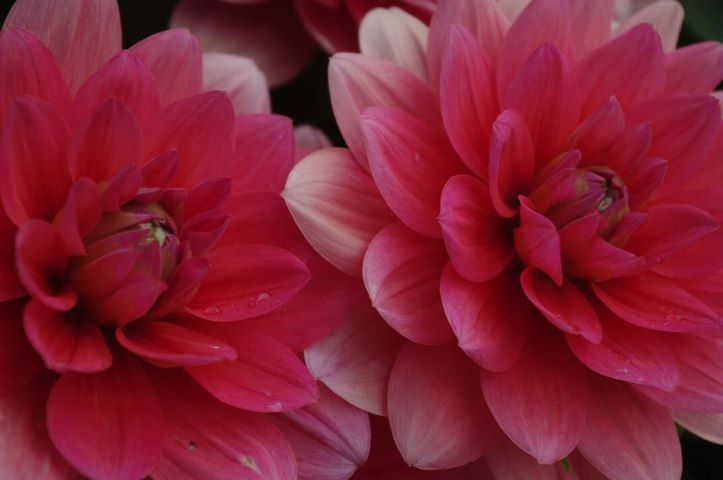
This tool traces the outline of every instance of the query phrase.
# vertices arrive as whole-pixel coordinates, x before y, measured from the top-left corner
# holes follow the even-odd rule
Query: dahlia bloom
[[[330,62],[329,81],[335,115],[349,149],[324,149],[305,158],[291,171],[283,196],[307,239],[329,262],[348,274],[362,276],[374,309],[404,341],[369,312],[305,353],[310,369],[330,388],[359,407],[389,416],[391,431],[405,463],[426,470],[455,468],[485,456],[491,471],[500,478],[556,478],[561,464],[583,478],[679,479],[682,459],[674,420],[706,438],[720,441],[723,400],[721,279],[722,275],[723,133],[719,100],[709,94],[723,78],[723,45],[712,41],[675,50],[680,26],[680,5],[666,0],[643,9],[612,31],[614,1],[534,0],[518,13],[506,13],[493,0],[441,1],[432,20],[426,46],[410,35],[405,46],[380,57],[337,53]],[[351,388],[356,384],[378,383],[363,395]]]
[[[266,75],[271,86],[276,86],[286,82],[298,74],[310,60],[317,44],[330,53],[341,51],[358,51],[357,32],[359,28],[375,29],[376,20],[362,20],[369,11],[380,6],[394,6],[414,15],[416,20],[410,27],[419,32],[429,21],[438,0],[210,0],[182,0],[175,9],[171,21],[172,26],[188,28],[200,37],[204,50],[233,53],[254,59]],[[396,42],[397,33],[390,31],[391,37],[374,39],[380,41]]]
[[[13,478],[141,478],[151,473],[154,478],[297,478],[297,464],[291,444],[266,413],[302,408],[321,397],[318,386],[296,353],[331,332],[339,321],[349,283],[313,253],[296,229],[279,194],[295,160],[294,133],[289,119],[268,114],[268,94],[263,77],[250,60],[222,54],[202,55],[198,41],[184,30],[166,30],[122,51],[118,8],[113,0],[73,1],[17,0],[0,32],[0,236],[3,245],[0,266],[0,339],[0,414],[0,472]]]

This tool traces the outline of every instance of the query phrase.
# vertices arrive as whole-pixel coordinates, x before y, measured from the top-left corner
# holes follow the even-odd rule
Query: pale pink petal
[[[295,140],[297,151],[297,162],[299,161],[309,154],[317,150],[324,148],[332,147],[332,143],[327,136],[321,129],[309,124],[303,124],[295,127],[294,132]]]
[[[338,395],[357,407],[376,415],[387,415],[387,387],[390,373],[402,340],[379,316],[370,306],[358,306],[350,311],[349,318],[330,336],[305,350],[304,355],[308,367],[314,376]]]
[[[646,399],[623,383],[599,379],[595,384],[591,384],[592,389],[589,397],[586,428],[578,446],[579,450],[586,459],[605,476],[622,480],[677,480],[681,477],[682,464],[680,446],[674,423],[666,409]]]
[[[723,445],[723,413],[704,413],[679,409],[673,409],[671,412],[675,421],[687,430],[708,441],[721,445]]]
[[[291,448],[282,433],[277,430],[265,416],[246,412],[223,404],[201,389],[185,375],[176,371],[157,370],[153,380],[162,402],[166,424],[166,433],[162,456],[151,474],[152,478],[160,480],[181,480],[223,478],[286,480],[296,480],[296,467]]]
[[[409,112],[434,124],[438,124],[440,116],[437,108],[431,107],[436,104],[435,94],[426,83],[414,75],[388,61],[356,54],[335,54],[330,61],[328,74],[331,101],[337,123],[343,137],[355,158],[365,170],[369,170],[365,146],[360,124],[360,117],[367,108],[373,106],[382,106],[398,108]]]
[[[683,23],[684,11],[679,2],[672,0],[660,0],[649,5],[641,9],[623,21],[617,28],[615,34],[619,35],[642,23],[649,23],[656,29],[661,38],[664,51],[669,52],[674,51],[677,45],[680,32]]]
[[[666,78],[665,93],[694,93],[709,94],[723,79],[723,45],[718,42],[704,42],[674,50],[666,56]]]
[[[426,54],[428,27],[418,19],[399,8],[393,7],[391,8],[375,8],[367,13],[359,26],[359,38],[360,50],[363,54],[388,60],[423,79],[427,79],[426,64]]]
[[[528,325],[534,314],[533,309],[520,290],[517,270],[512,269],[489,281],[481,283],[469,282],[459,276],[451,265],[447,265],[443,273],[440,288],[445,313],[458,341],[458,346],[474,361],[482,368],[493,371],[506,371],[518,360],[526,340]]]
[[[576,47],[576,58],[583,58],[590,52],[594,50],[607,41],[611,35],[611,27],[616,0],[598,0],[591,2],[588,0],[571,0],[572,32]]]
[[[485,281],[494,277],[507,267],[515,255],[511,242],[511,225],[497,215],[492,206],[487,188],[480,180],[468,175],[456,175],[449,179],[442,192],[439,219],[446,248],[452,263],[459,274],[466,279],[472,281]]]
[[[349,274],[359,276],[363,257],[373,237],[380,229],[394,221],[394,216],[379,194],[373,181],[346,150],[329,148],[314,152],[299,163],[289,175],[283,195],[289,209],[304,235],[311,244],[322,256],[336,267]]]
[[[447,37],[451,25],[458,25],[468,30],[490,59],[496,59],[498,51],[509,28],[510,23],[500,7],[495,0],[470,0],[462,2],[440,2],[431,23],[429,35],[427,63],[430,78],[435,86],[439,84],[440,72],[448,41]]]
[[[23,389],[11,395],[4,394],[0,399],[0,409],[4,416],[4,423],[0,435],[0,471],[7,476],[21,479],[68,480],[77,478],[77,474],[61,456],[51,443],[46,429],[45,413],[48,394],[56,377],[47,373],[37,377]],[[15,362],[21,362],[16,357]]]
[[[373,107],[366,110],[362,118],[362,129],[366,142],[370,166],[376,185],[389,206],[405,224],[420,234],[435,238],[441,237],[441,230],[438,222],[440,197],[443,188],[448,178],[457,173],[464,171],[464,167],[449,143],[443,131],[404,111],[382,107]]]
[[[203,57],[203,91],[221,90],[227,93],[231,99],[235,114],[270,113],[271,109],[269,93],[265,77],[252,60],[243,57],[222,53],[205,53]]]
[[[217,399],[234,407],[257,412],[275,412],[292,410],[312,403],[318,399],[319,391],[315,381],[299,358],[284,344],[267,335],[251,333],[237,330],[222,339],[236,349],[238,356],[236,360],[218,362],[202,366],[187,367],[186,369],[191,376]]]
[[[505,439],[493,448],[485,457],[495,477],[507,480],[561,480],[555,465],[551,465],[539,464],[535,458],[526,453],[509,440]],[[566,479],[571,477],[562,477]]]
[[[280,248],[264,245],[230,245],[212,251],[208,257],[211,263],[211,267],[200,288],[187,307],[190,312],[205,319],[224,322],[251,318],[270,312],[292,299],[310,279],[309,269],[299,258]]]
[[[271,87],[276,87],[292,79],[307,65],[316,50],[314,43],[302,25],[290,1],[272,2],[245,2],[250,4],[229,5],[230,2],[198,0],[183,0],[176,6],[171,19],[171,26],[187,28],[198,36],[205,51],[227,53],[253,59],[266,76]]]
[[[488,55],[484,53],[471,33],[463,28],[455,25],[450,28],[445,51],[441,60],[440,87],[439,96],[445,128],[451,142],[465,164],[481,178],[486,178],[491,130],[491,126],[498,111],[497,99],[494,93],[494,70]]]
[[[106,371],[92,375],[65,373],[55,384],[49,396],[47,410],[47,423],[50,438],[63,457],[83,475],[96,478],[135,478],[147,476],[160,458],[164,435],[163,414],[161,405],[141,364],[129,354],[117,348],[114,352],[113,366]]]
[[[300,409],[282,414],[275,418],[275,423],[290,443],[295,453],[300,480],[346,480],[352,476],[357,469],[365,463],[369,454],[371,439],[370,423],[368,414],[350,405],[323,387],[320,398],[316,403]]]
[[[20,0],[15,2],[5,21],[5,27],[23,28],[32,32],[52,51],[71,91],[75,92],[84,81],[104,63],[121,49],[121,29],[119,12],[117,3],[112,0],[95,0],[79,2],[49,2],[42,0]]]
[[[454,346],[424,347],[406,343],[397,358],[392,373],[389,388],[389,419],[395,442],[404,460],[408,465],[427,470],[458,467],[477,459],[489,448],[496,432],[493,421],[484,403],[477,378],[477,368]]]
[[[439,283],[443,268],[447,260],[443,245],[438,241],[428,239],[415,233],[400,223],[395,223],[382,230],[374,237],[364,258],[363,273],[364,281],[373,305],[390,325],[401,334],[413,341],[424,344],[442,344],[452,338],[452,333],[445,317],[439,293]]]
[[[511,369],[501,373],[481,371],[481,381],[485,399],[493,416],[501,428],[520,448],[536,458],[541,464],[551,464],[567,456],[575,447],[584,431],[587,405],[586,380],[587,375],[566,347],[558,332],[548,327],[544,326],[529,333],[529,339],[519,360]]]

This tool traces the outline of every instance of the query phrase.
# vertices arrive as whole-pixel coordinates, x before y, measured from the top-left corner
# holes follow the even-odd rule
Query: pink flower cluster
[[[723,136],[722,115],[723,45],[714,41],[676,48],[684,13],[678,2],[594,0],[229,0],[225,3],[183,0],[171,23],[192,29],[169,29],[122,50],[120,16],[115,0],[16,0],[0,34],[0,465],[6,478],[357,480],[464,480],[551,479],[677,480],[683,472],[677,425],[723,445]],[[334,148],[320,131],[271,113],[268,89],[295,76],[314,52],[308,33],[332,56],[329,66],[329,88],[334,116],[348,148]]]

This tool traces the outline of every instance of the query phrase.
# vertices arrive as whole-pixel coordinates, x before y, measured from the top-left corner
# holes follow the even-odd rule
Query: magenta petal
[[[192,377],[216,398],[229,405],[246,410],[261,412],[275,412],[291,410],[313,403],[319,396],[318,387],[304,365],[292,351],[282,343],[266,335],[239,332],[232,337],[223,339],[237,350],[237,360],[219,362],[203,366],[188,367],[187,370]]]
[[[440,93],[440,101],[445,127],[451,142],[466,165],[478,176],[485,178],[490,136],[490,127],[499,108],[494,90],[494,79],[493,68],[489,59],[483,52],[471,33],[458,25],[450,28],[448,41],[442,65]]]
[[[186,376],[176,371],[163,371],[153,376],[154,383],[162,402],[166,420],[166,433],[162,457],[151,474],[152,478],[160,480],[200,479],[223,478],[285,480],[296,480],[296,467],[292,450],[284,436],[271,423],[266,416],[249,413],[223,404],[207,393]]]
[[[73,92],[94,72],[106,61],[121,49],[121,28],[119,11],[116,2],[97,0],[64,4],[57,2],[46,2],[42,0],[22,0],[15,3],[5,20],[5,27],[14,27],[26,29],[34,33],[50,48],[64,73],[66,82]]]
[[[447,182],[442,192],[439,222],[442,228],[443,239],[452,263],[457,271],[465,278],[471,281],[486,281],[498,275],[515,258],[511,240],[511,226],[498,216],[491,205],[489,193],[486,186],[479,180],[469,175],[456,175]]]
[[[366,143],[369,162],[376,185],[389,206],[405,224],[417,232],[428,237],[439,238],[441,234],[437,218],[439,214],[439,198],[447,179],[453,175],[464,171],[464,167],[449,143],[443,131],[401,110],[379,107],[374,107],[366,110],[362,118],[362,129]]]
[[[531,332],[520,360],[510,369],[501,373],[482,372],[481,381],[485,399],[493,416],[501,428],[520,448],[536,458],[539,463],[551,464],[569,455],[583,434],[587,407],[586,374],[559,337],[559,333],[547,327]]]
[[[490,445],[495,431],[493,421],[485,406],[479,386],[476,367],[455,346],[423,347],[408,343],[404,346],[397,359],[392,372],[389,388],[389,419],[395,442],[407,465],[427,470],[451,468],[466,464],[480,457]]]
[[[666,93],[694,93],[707,94],[712,92],[723,79],[723,45],[718,42],[704,42],[677,49],[666,56],[666,82],[665,89]]]
[[[338,480],[350,478],[359,467],[365,464],[369,453],[371,438],[369,416],[364,412],[353,407],[326,389],[321,389],[321,396],[317,402],[306,407],[279,415],[274,421],[290,443],[295,452],[300,478],[319,480]]]
[[[582,154],[581,164],[593,165],[599,162],[606,162],[603,158],[608,152],[614,141],[618,139],[622,133],[625,126],[625,117],[620,105],[615,97],[611,97],[608,101],[592,112],[576,129],[570,142],[570,147],[579,150]]]
[[[441,242],[425,238],[416,234],[400,223],[396,223],[385,228],[374,237],[364,258],[363,273],[364,281],[373,305],[390,325],[401,334],[413,341],[425,344],[443,344],[453,336],[446,320],[439,295],[439,284],[442,271],[447,259]]]
[[[96,478],[137,478],[147,476],[160,457],[164,434],[163,415],[160,403],[141,364],[130,355],[119,349],[114,352],[114,361],[111,369],[92,375],[66,373],[57,381],[50,394],[47,407],[47,422],[49,435],[57,449],[81,474]]]
[[[586,428],[578,446],[579,450],[586,459],[606,477],[624,480],[675,480],[680,478],[682,467],[680,445],[674,423],[666,409],[644,398],[623,383],[607,381],[600,379],[589,400]]]
[[[29,342],[23,328],[22,311],[23,306],[21,302],[1,302],[0,307],[0,398],[18,391],[24,386],[43,369],[42,361]]]
[[[234,349],[222,341],[207,335],[173,323],[160,321],[141,321],[132,323],[116,330],[116,337],[120,344],[130,351],[152,362],[164,365],[183,366],[192,366],[203,365],[220,361],[235,360],[237,356]]]
[[[489,281],[480,283],[469,282],[457,274],[454,268],[448,264],[443,273],[440,290],[445,313],[458,341],[459,347],[482,368],[493,371],[504,371],[512,367],[521,354],[527,335],[528,324],[534,315],[534,310],[520,291],[516,270],[512,269]]]
[[[54,224],[63,242],[67,252],[70,256],[82,255],[86,253],[83,239],[96,225],[101,217],[102,210],[101,199],[97,186],[87,178],[83,178],[74,183],[70,191],[65,205],[55,217]]]
[[[671,280],[651,273],[643,275],[624,277],[600,283],[593,283],[593,290],[600,300],[622,319],[639,326],[656,330],[674,332],[717,332],[723,323],[723,319],[703,302]]]
[[[225,247],[212,251],[208,257],[211,263],[211,268],[200,288],[187,307],[194,315],[214,321],[232,321],[255,317],[270,312],[292,299],[310,279],[310,273],[307,266],[299,259],[287,251],[276,247],[261,245],[240,245]]]
[[[29,341],[44,360],[47,368],[60,372],[96,373],[107,369],[112,363],[111,353],[100,330],[95,324],[84,318],[50,309],[37,300],[31,300],[25,307],[23,318],[25,331]]]
[[[672,352],[657,332],[635,326],[621,320],[602,307],[597,310],[603,321],[604,327],[602,341],[596,344],[578,336],[567,335],[567,343],[578,359],[590,369],[605,376],[632,383],[653,386],[668,391],[674,390],[680,382],[680,370]]]
[[[563,283],[563,276],[561,260],[560,237],[554,224],[547,218],[534,210],[532,203],[524,197],[520,197],[520,227],[515,230],[514,235],[515,247],[522,261],[530,267],[536,268],[544,272],[559,286]]]

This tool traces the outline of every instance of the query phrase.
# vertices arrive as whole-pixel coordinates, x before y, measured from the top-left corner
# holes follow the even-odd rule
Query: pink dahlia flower
[[[438,0],[210,0],[182,0],[175,9],[171,22],[172,26],[187,28],[197,34],[205,50],[229,52],[253,58],[265,73],[272,87],[286,82],[298,74],[310,60],[316,49],[315,42],[327,52],[348,51],[358,51],[357,30],[361,28],[376,28],[372,25],[359,27],[363,18],[372,9],[383,6],[394,6],[413,15],[415,29],[428,23]],[[365,23],[377,23],[367,19]]]
[[[0,472],[11,478],[74,478],[77,474],[102,479],[165,478],[296,478],[297,466],[291,444],[265,413],[301,408],[320,398],[317,384],[296,353],[329,333],[338,323],[348,284],[308,248],[278,195],[294,162],[294,133],[289,119],[268,114],[268,95],[263,77],[251,61],[223,54],[202,54],[197,40],[184,30],[164,31],[122,51],[118,9],[114,0],[74,1],[17,0],[0,32],[0,235],[2,242],[0,269],[0,415]]]
[[[503,478],[521,474],[514,466],[529,465],[528,476],[554,475],[559,462],[614,479],[679,479],[682,458],[674,420],[707,438],[720,439],[723,405],[722,274],[723,134],[719,101],[710,94],[723,77],[723,46],[716,41],[675,49],[680,24],[678,3],[663,1],[636,13],[637,25],[624,23],[611,32],[614,1],[534,0],[517,16],[509,16],[493,0],[441,1],[431,23],[428,45],[386,52],[396,63],[360,54],[338,54],[332,59],[329,74],[333,108],[349,150],[326,148],[307,157],[291,172],[283,195],[307,238],[328,261],[349,274],[362,276],[374,308],[406,340],[397,351],[393,333],[375,322],[371,313],[306,352],[311,370],[337,393],[371,412],[388,414],[393,437],[406,464],[424,469],[446,469],[468,464],[486,454],[491,471]],[[353,381],[382,381],[363,396],[352,390]],[[391,377],[384,383],[384,367],[391,365]],[[375,359],[362,366],[355,358]]]

